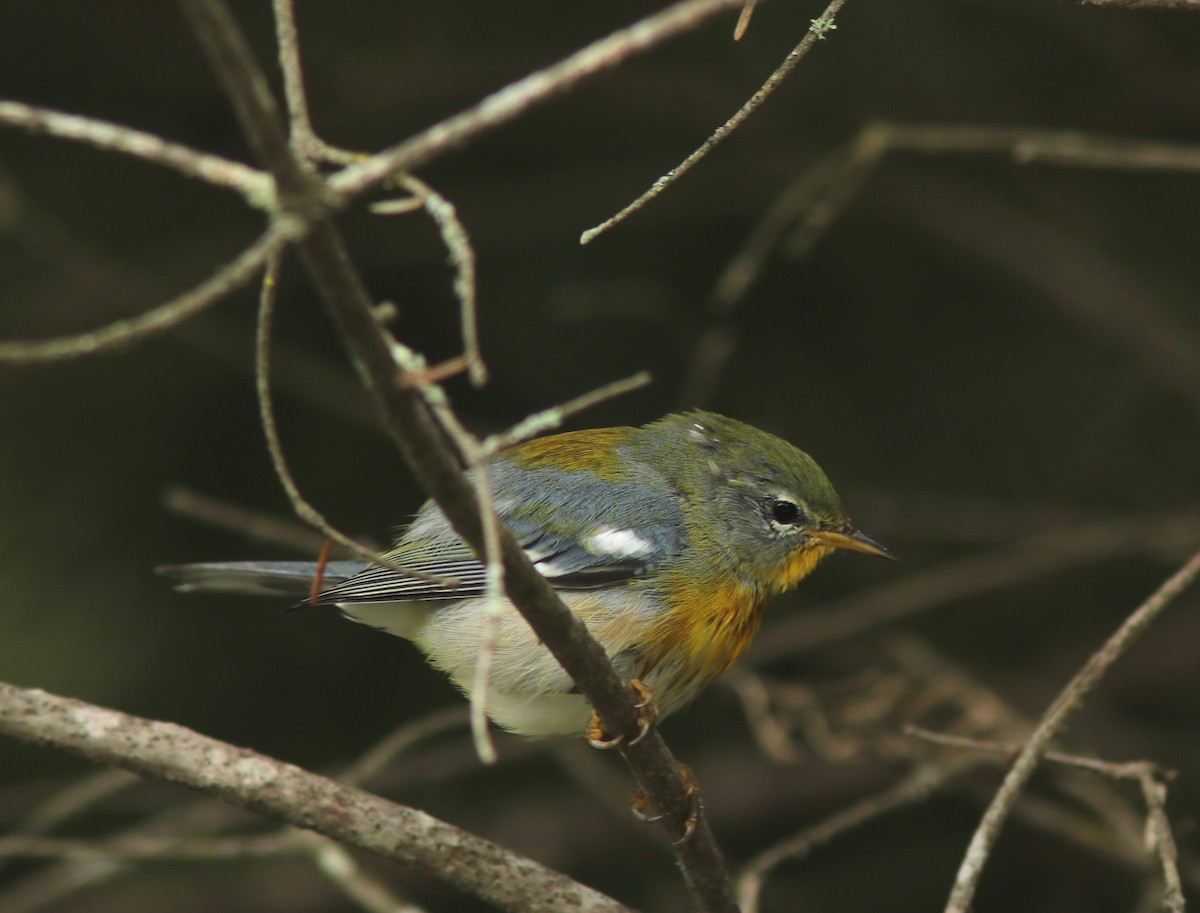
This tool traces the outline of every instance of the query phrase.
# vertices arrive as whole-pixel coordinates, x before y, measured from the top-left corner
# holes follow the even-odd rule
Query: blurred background
[[[705,406],[767,428],[814,454],[838,486],[857,524],[895,549],[900,565],[841,555],[769,611],[762,635],[737,673],[663,727],[669,743],[696,769],[713,824],[735,871],[778,841],[902,782],[918,765],[956,763],[971,753],[937,750],[902,732],[907,723],[999,740],[1015,740],[1101,642],[1200,542],[1200,184],[1195,173],[1017,164],[1009,154],[888,154],[838,213],[809,206],[804,220],[831,216],[820,235],[787,230],[735,304],[714,305],[715,283],[761,218],[793,184],[873,121],[1059,128],[1187,144],[1200,133],[1200,12],[1105,9],[1062,0],[850,0],[832,33],[745,125],[658,201],[584,248],[577,239],[671,169],[744,102],[801,39],[822,3],[765,3],[735,45],[729,15],[603,75],[419,172],[456,205],[478,252],[480,321],[489,386],[447,385],[466,424],[483,434],[638,369],[652,371],[654,385],[579,416],[572,427],[644,423],[678,407]],[[0,679],[166,720],[318,770],[335,771],[401,725],[463,702],[408,644],[320,612],[281,616],[271,601],[177,594],[152,569],[167,562],[303,555],[166,507],[178,491],[286,519],[290,513],[264,449],[251,380],[255,293],[244,290],[169,335],[114,355],[0,373]],[[0,129],[0,339],[77,333],[141,311],[194,285],[254,238],[261,220],[233,196],[137,161]],[[297,16],[315,127],[331,143],[365,151],[388,146],[648,12],[645,4],[298,2]],[[396,763],[374,788],[550,864],[642,910],[684,910],[687,902],[661,833],[627,814],[630,780],[618,760],[578,746],[500,738],[501,764],[481,767],[461,726],[452,726]],[[251,161],[226,103],[174,4],[43,2],[0,9],[0,96],[135,126],[216,154]],[[285,447],[303,491],[337,526],[381,544],[423,499],[371,412],[296,261],[287,262],[279,303],[276,402]],[[1052,770],[1038,777],[984,876],[978,911],[1155,910],[1155,864],[1139,846],[1143,812],[1136,786]],[[764,883],[763,911],[938,910],[1000,769],[980,764],[933,794],[780,866]],[[1191,897],[1200,883],[1195,816],[1200,795],[1200,593],[1183,597],[1120,662],[1073,723],[1062,747],[1112,760],[1149,759],[1176,771],[1168,804]],[[359,909],[306,862],[149,863],[119,870],[14,861],[0,871],[0,911],[330,911]],[[436,362],[462,350],[450,268],[435,228],[421,214],[382,218],[357,205],[340,220],[373,295],[398,305],[397,335]],[[92,768],[63,755],[0,742],[0,830],[8,831]],[[194,801],[181,790],[155,785],[121,791],[57,832],[85,836],[122,832]],[[427,877],[364,857],[368,870],[430,911],[486,909]],[[264,62],[275,59],[269,3],[235,5]],[[209,832],[262,830],[249,816],[218,817]]]

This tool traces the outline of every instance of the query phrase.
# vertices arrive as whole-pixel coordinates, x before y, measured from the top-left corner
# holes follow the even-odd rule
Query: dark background
[[[815,455],[841,490],[857,523],[895,548],[902,566],[841,555],[770,612],[766,629],[867,591],[881,594],[952,562],[1041,536],[1045,548],[1071,542],[1081,523],[1145,521],[1119,544],[1059,570],[1016,577],[824,651],[776,650],[772,679],[822,685],[836,703],[886,677],[888,637],[906,631],[1032,719],[1108,634],[1200,541],[1200,321],[1196,175],[1020,165],[1003,155],[891,156],[803,259],[776,254],[731,319],[736,346],[709,397],[685,381],[699,339],[713,324],[706,303],[721,268],[783,188],[871,120],[1057,127],[1188,143],[1200,129],[1200,13],[1102,9],[1059,0],[850,0],[833,32],[744,127],[656,203],[585,248],[578,234],[621,208],[733,113],[802,37],[819,4],[769,2],[736,45],[729,16],[634,60],[419,171],[456,205],[478,252],[481,333],[493,380],[484,391],[448,384],[463,419],[480,434],[644,367],[655,384],[576,419],[575,426],[642,423],[680,406],[703,405],[776,431]],[[0,678],[159,718],[317,769],[334,769],[404,721],[460,700],[408,645],[319,612],[280,617],[268,601],[177,595],[151,569],[167,562],[289,554],[165,511],[162,493],[175,484],[257,511],[289,513],[262,444],[252,386],[253,291],[242,291],[177,331],[121,353],[41,369],[0,369]],[[77,332],[134,314],[193,285],[255,237],[261,220],[232,195],[129,159],[7,129],[0,132],[0,337],[22,339]],[[329,142],[370,151],[391,144],[646,13],[643,4],[308,2],[297,10],[315,124]],[[659,834],[621,810],[630,786],[615,758],[501,738],[502,765],[482,769],[461,730],[405,761],[383,792],[518,849],[649,911],[683,909],[681,888]],[[233,158],[250,159],[226,103],[175,6],[156,2],[82,4],[58,0],[0,10],[0,96],[120,122]],[[341,527],[383,543],[423,498],[374,420],[295,261],[287,263],[280,301],[277,409],[291,464],[309,498]],[[866,727],[851,758],[812,747],[790,765],[758,752],[732,690],[719,686],[664,728],[669,742],[696,767],[715,828],[735,868],[771,843],[890,783],[906,768],[895,719]],[[937,910],[998,772],[988,772],[782,868],[764,894],[764,910]],[[1194,884],[1200,754],[1197,596],[1184,597],[1121,662],[1072,726],[1067,747],[1118,760],[1147,757],[1180,772],[1169,806]],[[352,906],[303,863],[151,864],[42,908],[57,910],[342,910]],[[983,883],[978,911],[1135,910],[1146,870],[1026,818],[1011,823]],[[399,305],[398,335],[435,361],[459,352],[458,320],[444,248],[421,215],[379,219],[358,205],[341,220],[373,295]],[[64,756],[4,743],[0,748],[0,829],[88,768]],[[159,786],[109,801],[71,833],[107,832],[187,797]],[[368,861],[379,874],[434,910],[477,908],[426,878]],[[241,2],[236,10],[265,62],[274,57],[268,4]],[[37,869],[26,863],[0,873],[0,910],[6,902]],[[1052,817],[1070,803],[1039,780]],[[1105,787],[1138,811],[1136,790]]]

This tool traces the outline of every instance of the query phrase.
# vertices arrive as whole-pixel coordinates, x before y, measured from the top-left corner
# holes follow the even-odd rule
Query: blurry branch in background
[[[251,541],[284,547],[309,556],[316,554],[321,550],[327,537],[297,523],[281,519],[271,514],[255,511],[210,497],[180,486],[174,486],[163,492],[163,505],[168,511],[214,527],[239,534]]]
[[[141,782],[137,776],[124,770],[110,768],[82,777],[57,792],[46,801],[37,806],[20,820],[6,829],[6,838],[11,841],[38,838],[51,832],[66,823],[82,815],[101,802]],[[7,854],[0,850],[0,872],[6,867]],[[4,908],[3,897],[0,893],[0,908]]]
[[[740,40],[744,35],[749,25],[757,0],[744,0],[744,4],[734,29],[733,38],[736,41]]]
[[[624,913],[626,907],[526,858],[424,814],[279,761],[200,735],[178,725],[143,719],[74,700],[0,683],[0,733],[23,740],[64,750],[96,762],[118,766],[148,776],[180,783],[240,806],[424,870],[506,910],[552,913],[568,907],[582,911]]]
[[[836,812],[827,818],[772,846],[749,861],[738,876],[738,899],[743,913],[759,913],[761,893],[766,880],[780,863],[791,860],[803,860],[814,850],[867,823],[908,806],[923,802],[956,777],[983,764],[978,759],[951,764],[919,766],[892,786],[879,793],[867,796]]]
[[[817,41],[824,40],[828,33],[836,29],[835,19],[846,0],[832,0],[818,18],[811,20],[810,30],[754,95],[728,120],[715,131],[704,143],[673,169],[661,177],[644,193],[617,213],[598,225],[584,231],[580,237],[580,244],[585,245],[641,209],[687,172],[736,129],[768,98],[800,61],[813,47]],[[735,40],[740,38],[754,5],[748,3],[743,9],[735,34]]]
[[[704,404],[711,397],[723,367],[737,347],[732,315],[778,248],[790,259],[802,259],[831,225],[841,217],[885,158],[891,153],[948,154],[1003,154],[1017,164],[1045,164],[1085,168],[1177,172],[1200,172],[1200,146],[1148,139],[1132,139],[1067,130],[1030,127],[872,122],[865,125],[849,143],[825,156],[779,194],[720,273],[706,303],[710,322],[694,351],[682,394],[685,404]],[[1109,308],[1099,319],[1122,344],[1145,353],[1144,359],[1157,374],[1170,370],[1193,396],[1200,387],[1200,348],[1185,329],[1143,300],[1134,314],[1127,308]],[[1009,232],[1015,243],[1020,243],[1021,232]]]
[[[811,611],[771,626],[750,649],[747,659],[758,666],[795,653],[826,646],[920,612],[932,610],[951,602],[1076,567],[1142,551],[1157,556],[1193,546],[1200,537],[1200,512],[1195,510],[1157,514],[1043,530],[1023,540],[915,572],[903,578],[826,604],[820,611]]]
[[[269,258],[283,250],[298,230],[296,223],[285,217],[272,223],[257,241],[223,268],[188,292],[137,316],[111,323],[101,329],[76,335],[28,342],[0,341],[0,363],[27,364],[61,361],[119,349],[168,330],[215,304],[239,288],[249,283],[262,269]]]
[[[205,798],[190,803],[175,804],[118,833],[92,837],[93,849],[83,850],[83,858],[64,858],[55,866],[39,870],[6,887],[0,895],[0,908],[7,913],[32,913],[84,889],[129,872],[135,856],[127,852],[122,858],[114,847],[139,847],[143,859],[164,858],[170,846],[216,847],[219,843],[206,838],[226,830],[244,829],[252,819],[249,813],[213,798]],[[12,858],[23,858],[39,849],[54,857],[49,842],[22,844],[19,837],[39,837],[121,789],[147,783],[143,778],[123,770],[103,770],[53,794],[26,816],[23,822],[7,831],[11,838],[2,849]],[[466,708],[458,704],[402,724],[348,765],[336,778],[342,785],[377,788],[382,774],[419,744],[465,726],[467,718]],[[287,830],[287,838],[262,836],[246,848],[263,859],[307,855],[320,871],[358,902],[358,867],[335,866],[328,849],[330,841],[308,831]],[[63,841],[62,850],[76,850],[82,841]],[[188,857],[181,849],[174,858],[204,858],[197,852]],[[314,842],[300,845],[301,835],[314,838]],[[160,855],[154,858],[151,847],[157,847]],[[232,847],[232,839],[227,837],[224,846]]]
[[[744,866],[737,882],[744,913],[756,912],[769,877],[782,862],[801,860],[845,833],[925,800],[974,772],[1007,763],[1035,727],[990,690],[915,637],[900,635],[882,638],[882,667],[848,693],[843,685],[833,708],[823,712],[812,687],[785,681],[773,681],[746,670],[736,670],[729,682],[746,704],[748,724],[772,757],[797,756],[792,744],[801,741],[810,751],[840,762],[874,756],[907,769],[889,785],[760,852]],[[1167,896],[1179,896],[1180,878],[1164,806],[1166,773],[1145,762],[1116,763],[1070,755],[1071,768],[1085,774],[1057,784],[1058,797],[1024,796],[1012,811],[1023,822],[1147,880],[1149,895],[1156,863]],[[1142,789],[1144,810],[1140,814],[1109,780],[1134,780]],[[973,792],[986,788],[981,778],[973,777]],[[1147,845],[1147,828],[1155,838]]]

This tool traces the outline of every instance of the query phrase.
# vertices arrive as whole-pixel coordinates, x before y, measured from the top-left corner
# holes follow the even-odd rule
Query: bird
[[[846,550],[891,558],[889,550],[851,524],[828,477],[808,454],[766,431],[716,413],[698,410],[672,414],[644,425],[570,431],[533,439],[497,453],[486,466],[496,512],[533,564],[606,651],[617,672],[651,699],[658,719],[683,708],[734,663],[757,634],[767,600],[793,588],[833,551]],[[334,605],[348,618],[412,641],[465,695],[470,693],[485,627],[485,567],[432,502],[426,503],[385,555],[393,567],[360,560],[312,561],[242,561],[173,565],[158,568],[181,590],[280,595],[308,594],[318,573],[325,588],[301,604]],[[585,698],[512,604],[504,600],[499,618],[485,711],[500,728],[531,737],[593,734],[596,720]]]

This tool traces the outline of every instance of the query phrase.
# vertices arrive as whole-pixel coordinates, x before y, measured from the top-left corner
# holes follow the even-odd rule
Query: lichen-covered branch
[[[31,743],[63,749],[98,763],[114,765],[147,776],[176,782],[256,812],[427,871],[472,894],[515,913],[549,913],[569,909],[583,913],[630,913],[625,906],[533,861],[427,815],[317,775],[290,764],[195,733],[179,725],[145,719],[68,698],[0,683],[0,733]]]

